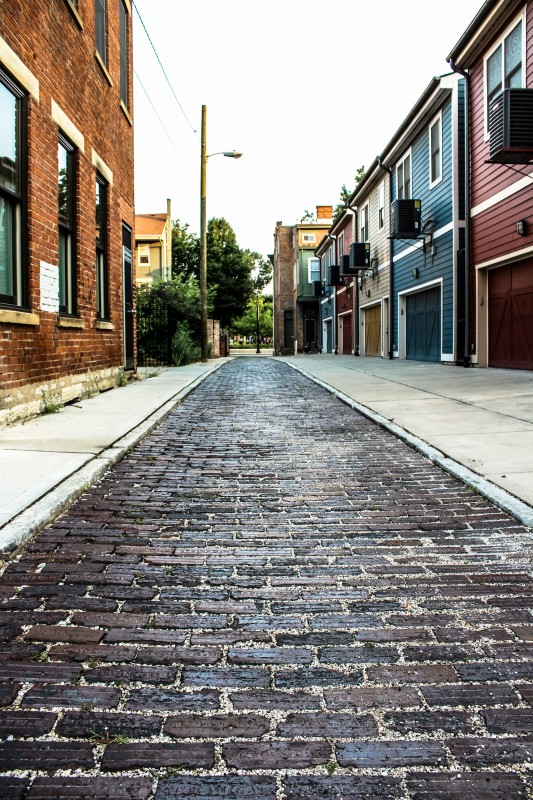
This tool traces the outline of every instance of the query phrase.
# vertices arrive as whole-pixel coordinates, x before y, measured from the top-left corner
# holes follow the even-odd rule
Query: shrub
[[[172,340],[172,358],[175,366],[179,366],[200,360],[201,355],[201,350],[199,345],[194,342],[188,325],[184,322],[177,322],[176,331]]]

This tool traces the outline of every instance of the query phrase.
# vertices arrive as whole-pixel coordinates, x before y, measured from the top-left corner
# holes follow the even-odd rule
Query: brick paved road
[[[6,569],[0,584],[2,644],[0,648],[0,797],[36,799],[285,800],[312,798],[443,800],[512,800],[532,797],[533,686],[530,539],[516,522],[279,361],[252,359],[228,363],[208,379],[169,419]]]

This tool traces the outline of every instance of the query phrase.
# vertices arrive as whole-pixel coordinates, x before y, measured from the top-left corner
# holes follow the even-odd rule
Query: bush
[[[176,331],[172,340],[172,360],[176,367],[200,360],[201,354],[201,348],[193,339],[187,323],[183,322],[177,322]]]

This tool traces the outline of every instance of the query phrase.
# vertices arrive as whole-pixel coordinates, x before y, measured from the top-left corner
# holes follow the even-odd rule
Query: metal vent
[[[353,243],[350,245],[349,266],[350,270],[355,270],[363,268],[369,269],[370,265],[370,243]]]
[[[344,282],[340,278],[340,272],[339,265],[330,265],[328,269],[329,269],[328,283],[331,286],[335,286],[340,284]]]
[[[507,88],[494,98],[489,109],[490,161],[498,163],[521,164],[526,164],[533,161],[533,89],[511,89]]]
[[[415,239],[419,237],[421,233],[421,201],[414,199],[396,199],[391,205],[391,238],[396,239]]]

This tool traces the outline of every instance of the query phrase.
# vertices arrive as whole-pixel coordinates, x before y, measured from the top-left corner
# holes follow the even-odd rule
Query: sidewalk
[[[369,416],[522,521],[533,528],[533,373],[491,369],[464,369],[424,363],[343,356],[307,355],[279,359],[328,387],[355,408]],[[208,363],[166,369],[154,376],[70,405],[55,414],[45,415],[0,431],[0,554],[14,549],[70,505],[89,486],[97,480],[171,411],[205,376],[222,365],[227,358]]]
[[[179,401],[193,390],[206,375],[219,368],[226,358],[204,364],[198,363],[178,368],[153,369],[141,370],[145,378],[123,387],[114,389],[64,407],[57,413],[37,417],[25,422],[0,430],[0,554],[14,549],[47,524],[72,503],[86,488],[97,480],[171,411]]]
[[[285,362],[343,395],[345,400],[424,453],[434,461],[516,516],[526,525],[533,526],[533,373],[528,371],[451,367],[428,363],[320,354],[281,358]]]

